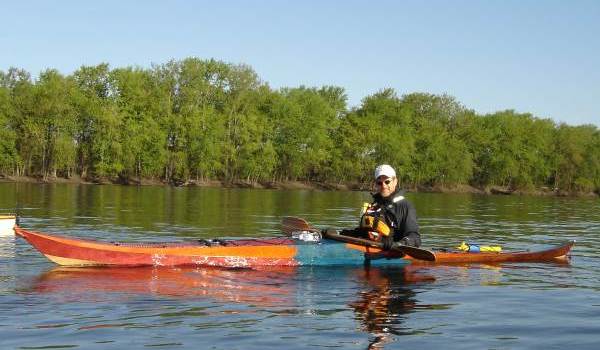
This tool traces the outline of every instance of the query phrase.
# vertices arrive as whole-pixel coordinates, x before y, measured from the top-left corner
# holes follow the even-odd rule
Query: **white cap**
[[[384,164],[376,167],[374,175],[375,175],[375,179],[379,178],[381,176],[385,176],[391,178],[396,177],[396,172],[390,165]]]

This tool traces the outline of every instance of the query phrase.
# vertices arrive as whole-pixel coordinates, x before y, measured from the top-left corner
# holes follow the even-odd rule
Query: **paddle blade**
[[[294,232],[305,231],[316,231],[316,229],[311,226],[307,221],[301,218],[295,217],[284,217],[282,220],[282,231],[286,234],[291,236]]]
[[[392,250],[393,249],[399,251],[413,258],[421,260],[430,261],[436,261],[435,253],[431,251],[425,249],[409,246],[403,245],[393,246]]]

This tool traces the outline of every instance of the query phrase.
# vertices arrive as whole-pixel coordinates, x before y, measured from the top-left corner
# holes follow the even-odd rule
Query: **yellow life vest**
[[[361,221],[361,228],[367,229],[369,233],[369,237],[374,240],[379,241],[384,236],[389,236],[391,231],[388,225],[382,220],[378,217],[366,214],[362,216]]]

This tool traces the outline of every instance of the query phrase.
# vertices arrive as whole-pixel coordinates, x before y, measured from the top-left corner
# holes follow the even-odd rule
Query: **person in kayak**
[[[342,230],[341,234],[357,237],[369,238],[383,243],[384,249],[389,250],[394,244],[407,245],[417,247],[421,246],[421,241],[417,219],[416,211],[412,204],[404,197],[404,192],[399,189],[397,176],[395,170],[389,165],[383,164],[376,167],[374,174],[375,181],[374,186],[376,191],[373,195],[373,202],[366,205],[363,209],[360,225],[357,229],[349,230]]]

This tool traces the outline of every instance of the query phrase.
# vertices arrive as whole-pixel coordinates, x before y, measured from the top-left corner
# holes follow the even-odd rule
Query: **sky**
[[[0,0],[3,13],[0,34],[0,71],[6,71],[11,67],[23,68],[35,76],[48,67],[69,75],[80,67],[108,63],[113,68],[133,66],[147,67],[189,57],[212,58],[234,64],[248,64],[271,88],[333,85],[343,87],[347,93],[349,106],[359,106],[362,99],[384,88],[393,88],[399,96],[415,92],[452,95],[464,106],[481,114],[509,109],[571,125],[592,124],[600,127],[600,1],[508,0],[355,1],[313,0],[221,0],[217,1],[169,0],[38,1],[28,0],[10,1]]]

